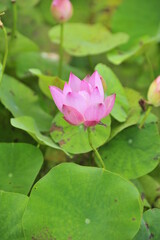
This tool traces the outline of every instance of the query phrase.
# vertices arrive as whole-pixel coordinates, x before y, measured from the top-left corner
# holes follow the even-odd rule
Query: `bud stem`
[[[14,39],[16,35],[17,25],[17,7],[16,0],[11,0],[12,4],[13,15],[13,19],[12,34],[12,39]]]
[[[152,105],[151,107],[150,105],[145,113],[144,117],[143,117],[141,122],[139,126],[140,130],[144,125],[146,120],[152,109]]]
[[[95,148],[94,147],[92,143],[91,131],[90,127],[87,128],[88,136],[88,140],[90,145],[93,150],[93,151],[95,154],[100,163],[100,165],[101,165],[103,169],[105,169],[105,165],[97,149]]]
[[[64,31],[64,25],[62,22],[60,25],[60,41],[59,56],[59,77],[61,78],[62,73],[63,59],[63,45]]]
[[[7,60],[8,54],[8,39],[6,30],[4,26],[2,24],[2,29],[4,34],[5,44],[5,50],[3,62],[1,71],[0,72],[0,83],[1,85],[3,75],[5,70]]]
[[[148,66],[150,70],[151,81],[154,81],[152,80],[156,77],[154,77],[154,73],[153,66],[149,57],[147,53],[146,52],[145,56]]]

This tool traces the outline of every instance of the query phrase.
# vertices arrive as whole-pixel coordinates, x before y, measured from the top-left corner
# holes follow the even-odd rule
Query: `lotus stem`
[[[143,117],[141,122],[139,126],[140,130],[144,125],[146,120],[152,109],[152,105],[151,107],[150,105],[145,113],[144,117]]]
[[[0,28],[3,30],[5,42],[5,50],[4,57],[2,65],[2,68],[0,74],[0,83],[1,85],[3,75],[5,70],[7,60],[8,54],[8,39],[6,30],[2,22],[0,20]]]
[[[12,4],[13,14],[13,19],[12,34],[12,39],[14,39],[16,35],[17,27],[17,7],[16,0],[11,0]]]
[[[150,72],[151,80],[153,81],[155,77],[154,78],[154,73],[153,66],[149,57],[148,54],[145,54],[146,61],[148,65]]]
[[[61,79],[62,73],[63,59],[63,54],[64,54],[63,50],[63,46],[64,34],[64,25],[62,22],[60,25],[60,41],[59,56],[59,74],[58,74]]]
[[[105,169],[105,165],[97,149],[93,146],[92,142],[91,131],[90,127],[87,128],[88,136],[88,140],[90,145],[92,149],[95,154],[95,155],[99,161],[101,166],[102,166],[103,169]]]

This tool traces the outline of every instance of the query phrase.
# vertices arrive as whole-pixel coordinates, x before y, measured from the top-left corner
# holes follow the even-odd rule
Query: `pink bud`
[[[0,21],[0,28],[3,28],[3,24],[1,20]]]
[[[151,84],[148,91],[148,99],[149,103],[155,106],[156,107],[160,106],[160,76],[158,76]]]
[[[96,70],[91,76],[86,76],[82,81],[77,77],[71,73],[69,78],[69,82],[65,83],[63,91],[58,88],[54,86],[50,86],[50,90],[54,101],[59,110],[64,114],[64,119],[68,122],[73,125],[79,125],[83,123],[86,127],[93,126],[99,123],[101,119],[109,115],[114,105],[116,95],[114,94],[110,96],[104,97],[104,91],[101,79],[101,77]]]
[[[61,23],[64,22],[65,22],[70,19],[73,13],[73,8],[71,2],[68,0],[53,0],[51,7],[51,11],[53,16],[57,21]]]

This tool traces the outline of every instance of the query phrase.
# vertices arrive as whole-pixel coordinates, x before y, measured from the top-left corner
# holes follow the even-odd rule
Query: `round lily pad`
[[[59,144],[61,148],[66,150],[68,152],[75,154],[88,152],[92,150],[92,149],[89,144],[88,140],[88,136],[87,129],[85,129],[83,125],[77,126],[73,126],[68,123],[63,119],[63,115],[59,112],[54,119],[52,123],[51,132],[51,136],[54,141]],[[104,125],[96,125],[95,127],[91,127],[92,142],[94,147],[96,148],[102,145],[106,142],[110,135],[110,128],[111,120],[109,116],[105,117],[102,121]]]
[[[139,129],[137,125],[128,128],[119,133],[116,137],[102,147],[99,151],[105,163],[107,169],[114,172],[118,173],[123,176],[132,179],[134,179],[144,175],[150,172],[158,165],[160,156],[160,138],[157,126],[154,122],[149,124],[146,124],[144,128]]]
[[[16,192],[26,194],[30,191],[30,189],[33,184],[35,179],[39,172],[43,162],[43,157],[39,149],[31,145],[22,143],[1,143],[0,146],[0,189],[5,191],[12,192]]]
[[[25,238],[26,240],[35,239],[42,239],[73,240],[91,240],[95,239],[102,240],[125,240],[132,239],[139,229],[141,220],[141,203],[138,191],[130,182],[117,175],[100,168],[86,167],[81,166],[71,163],[64,163],[54,168],[42,179],[33,187],[27,207],[22,220],[24,229]]]
[[[108,51],[118,46],[127,42],[128,40],[128,35],[124,33],[117,33],[113,34],[106,29],[103,25],[97,24],[92,25],[80,23],[66,23],[64,27],[64,49],[70,54],[74,56],[82,56],[93,55],[103,53]],[[49,35],[51,39],[54,43],[60,43],[60,26],[55,26],[50,30]]]
[[[10,240],[8,239],[17,240],[25,240],[23,231],[22,226],[22,216],[24,212],[26,205],[28,201],[28,197],[24,195],[17,193],[10,193],[2,191],[0,191],[0,238],[3,240]]]
[[[159,226],[160,222],[160,209],[156,209],[155,207],[155,209],[151,209],[145,212],[144,213],[140,229],[138,233],[134,239],[135,240],[149,240],[147,239],[159,240],[160,238],[160,230]]]

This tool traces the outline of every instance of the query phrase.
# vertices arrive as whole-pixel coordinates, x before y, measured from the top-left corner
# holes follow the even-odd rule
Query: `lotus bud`
[[[0,21],[0,28],[3,28],[3,24],[1,20]]]
[[[151,84],[148,91],[148,98],[149,104],[151,104],[155,106],[156,107],[160,106],[160,76],[158,76]]]
[[[73,8],[71,3],[70,0],[53,0],[52,4],[51,5],[51,10],[53,17],[58,21],[56,22],[62,23],[68,21],[72,16],[73,12]]]

